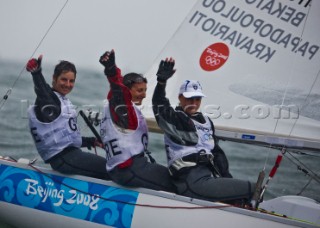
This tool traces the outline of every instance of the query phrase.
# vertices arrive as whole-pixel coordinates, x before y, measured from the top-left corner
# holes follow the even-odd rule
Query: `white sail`
[[[145,103],[144,112],[147,117],[153,118],[151,103],[152,96],[156,82],[156,72],[161,59],[172,56],[176,61],[176,73],[167,83],[167,96],[170,100],[173,107],[178,103],[178,88],[185,79],[199,80],[207,97],[203,99],[201,111],[210,116],[213,120],[217,129],[221,129],[220,136],[265,142],[297,147],[320,148],[320,81],[319,76],[320,64],[320,13],[320,1],[284,1],[280,0],[266,1],[242,0],[238,1],[210,0],[200,0],[192,9],[182,24],[167,44],[147,73],[149,84],[147,97]]]

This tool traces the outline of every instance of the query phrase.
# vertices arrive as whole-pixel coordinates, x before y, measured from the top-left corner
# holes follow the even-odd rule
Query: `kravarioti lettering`
[[[310,60],[318,53],[320,48],[318,44],[314,44],[301,36],[301,30],[306,18],[305,8],[301,6],[294,7],[277,0],[242,0],[248,7],[234,6],[230,1],[220,0],[203,0],[202,5],[194,12],[189,21],[190,24],[201,29],[203,31],[222,40],[247,53],[263,61],[268,62],[276,55],[276,50],[275,46],[286,49],[295,54]],[[280,27],[282,23],[288,23],[288,27],[290,31]],[[252,14],[250,9],[262,11],[258,14]],[[268,21],[267,17],[271,18]]]
[[[261,43],[257,43],[254,39],[244,35],[236,30],[232,30],[229,26],[224,25],[212,18],[208,18],[208,16],[198,11],[196,11],[192,17],[189,22],[195,26],[200,26],[203,31],[208,32],[212,35],[228,43],[241,50],[243,50],[249,54],[254,56],[259,59],[268,62],[272,58],[276,51],[265,45]]]

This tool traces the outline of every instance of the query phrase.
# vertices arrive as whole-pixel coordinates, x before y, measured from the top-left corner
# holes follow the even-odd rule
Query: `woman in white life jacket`
[[[95,137],[81,137],[77,122],[77,114],[73,105],[66,95],[70,93],[74,86],[77,72],[73,63],[66,61],[60,61],[55,67],[52,79],[52,89],[46,82],[42,73],[41,63],[42,59],[42,55],[37,59],[34,58],[29,60],[26,67],[27,71],[31,72],[34,84],[34,89],[37,96],[36,98],[35,105],[31,106],[28,111],[30,131],[32,135],[38,152],[45,163],[49,163],[54,170],[67,174],[75,174],[93,177],[103,179],[110,179],[105,167],[106,159],[92,153],[82,151],[80,147],[86,147],[89,149],[96,146],[102,146]]]
[[[115,52],[112,50],[104,53],[100,58],[100,63],[105,67],[104,72],[110,84],[110,89],[107,98],[108,101],[105,106],[101,122],[100,131],[101,137],[105,146],[108,172],[113,181],[124,186],[137,187],[141,187],[172,192],[176,190],[173,185],[168,171],[166,167],[159,164],[148,161],[147,155],[149,154],[148,148],[148,130],[146,121],[139,108],[146,95],[147,81],[142,75],[135,73],[130,73],[122,77],[120,69],[116,66],[115,59]]]

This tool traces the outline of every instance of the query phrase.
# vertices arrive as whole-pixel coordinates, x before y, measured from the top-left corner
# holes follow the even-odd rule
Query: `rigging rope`
[[[301,112],[302,109],[306,107],[308,97],[309,97],[315,85],[319,78],[320,72],[320,68],[317,75],[317,76],[313,82],[313,83],[309,91],[307,96],[305,97],[304,102],[300,108],[299,112]],[[297,117],[290,131],[289,136],[291,136],[293,130],[298,120],[298,119]]]
[[[40,41],[31,55],[29,59],[32,58],[41,45],[44,40],[61,14],[63,10],[67,4],[69,0],[66,0],[64,4],[61,8],[56,16],[49,27]],[[0,102],[0,111],[6,102],[13,89],[20,78],[22,74],[26,67],[26,65],[24,65],[21,70],[18,76],[13,83],[11,88],[8,89],[6,93],[3,97],[1,101]]]
[[[292,163],[297,166],[297,169],[301,171],[307,176],[314,180],[320,184],[320,177],[314,172],[310,169],[303,163],[297,158],[291,154],[291,153],[287,151],[287,155],[288,154],[294,159],[289,158],[286,154],[284,154],[287,159]],[[296,162],[294,161],[295,159],[296,161]]]
[[[320,69],[312,84],[307,95],[304,100],[300,108],[299,113],[305,107],[306,107],[308,97],[309,97],[318,79],[320,74]],[[303,27],[300,36],[300,40],[302,40],[302,37],[305,31],[307,21],[309,17],[311,6],[310,1],[308,1],[308,2],[305,6],[309,5],[309,9],[308,10],[306,19],[303,25]],[[287,96],[288,90],[288,86],[290,82],[288,81],[282,98],[281,107],[284,105]],[[298,120],[298,118],[297,117],[292,125],[289,133],[288,136],[291,136],[292,132],[295,127]],[[281,118],[277,119],[274,127],[273,134],[275,134],[280,119]],[[266,158],[263,170],[260,172],[264,172],[268,158],[270,155],[270,151],[272,150],[269,150],[269,152]],[[269,174],[269,178],[266,183],[263,190],[260,198],[262,197],[266,187],[269,181],[272,177],[270,179],[270,175]],[[317,179],[317,175],[311,171],[312,172],[315,179]],[[302,171],[306,173],[307,172],[306,169],[301,169]],[[272,144],[271,143],[269,147],[270,149],[272,148]],[[277,161],[279,159],[279,155],[278,154],[278,158]],[[283,147],[282,151],[284,149]],[[288,158],[287,155],[286,158]],[[300,167],[299,164],[298,167]]]
[[[307,95],[304,100],[304,101],[301,106],[299,112],[301,112],[301,109],[305,107],[306,105],[307,98],[310,96],[312,90],[315,85],[317,80],[318,80],[320,73],[320,69],[319,71],[313,82]],[[309,3],[311,2],[309,0],[308,2],[305,6],[309,5],[308,11],[306,15],[306,18],[304,22],[300,36],[300,40],[302,40],[302,37],[305,31],[307,21],[308,21],[310,13],[310,8],[311,10],[312,1],[310,5]],[[288,80],[287,83],[285,91],[282,98],[282,102],[280,107],[284,105],[284,102],[286,98],[288,90],[288,86],[289,82]],[[298,120],[298,118],[296,118],[295,122],[294,122],[288,135],[289,136],[291,136],[293,130]],[[277,119],[274,129],[273,134],[274,134],[278,125],[279,119]],[[290,113],[290,110],[289,111]]]

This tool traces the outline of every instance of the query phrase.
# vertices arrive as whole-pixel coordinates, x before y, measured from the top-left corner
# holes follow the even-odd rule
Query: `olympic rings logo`
[[[205,60],[207,65],[214,66],[218,65],[220,64],[220,60],[216,58],[209,55],[207,56],[206,56]]]
[[[206,71],[213,71],[219,69],[228,60],[229,54],[229,49],[227,45],[223,43],[215,43],[205,48],[200,57],[200,61],[199,62],[202,69]]]

